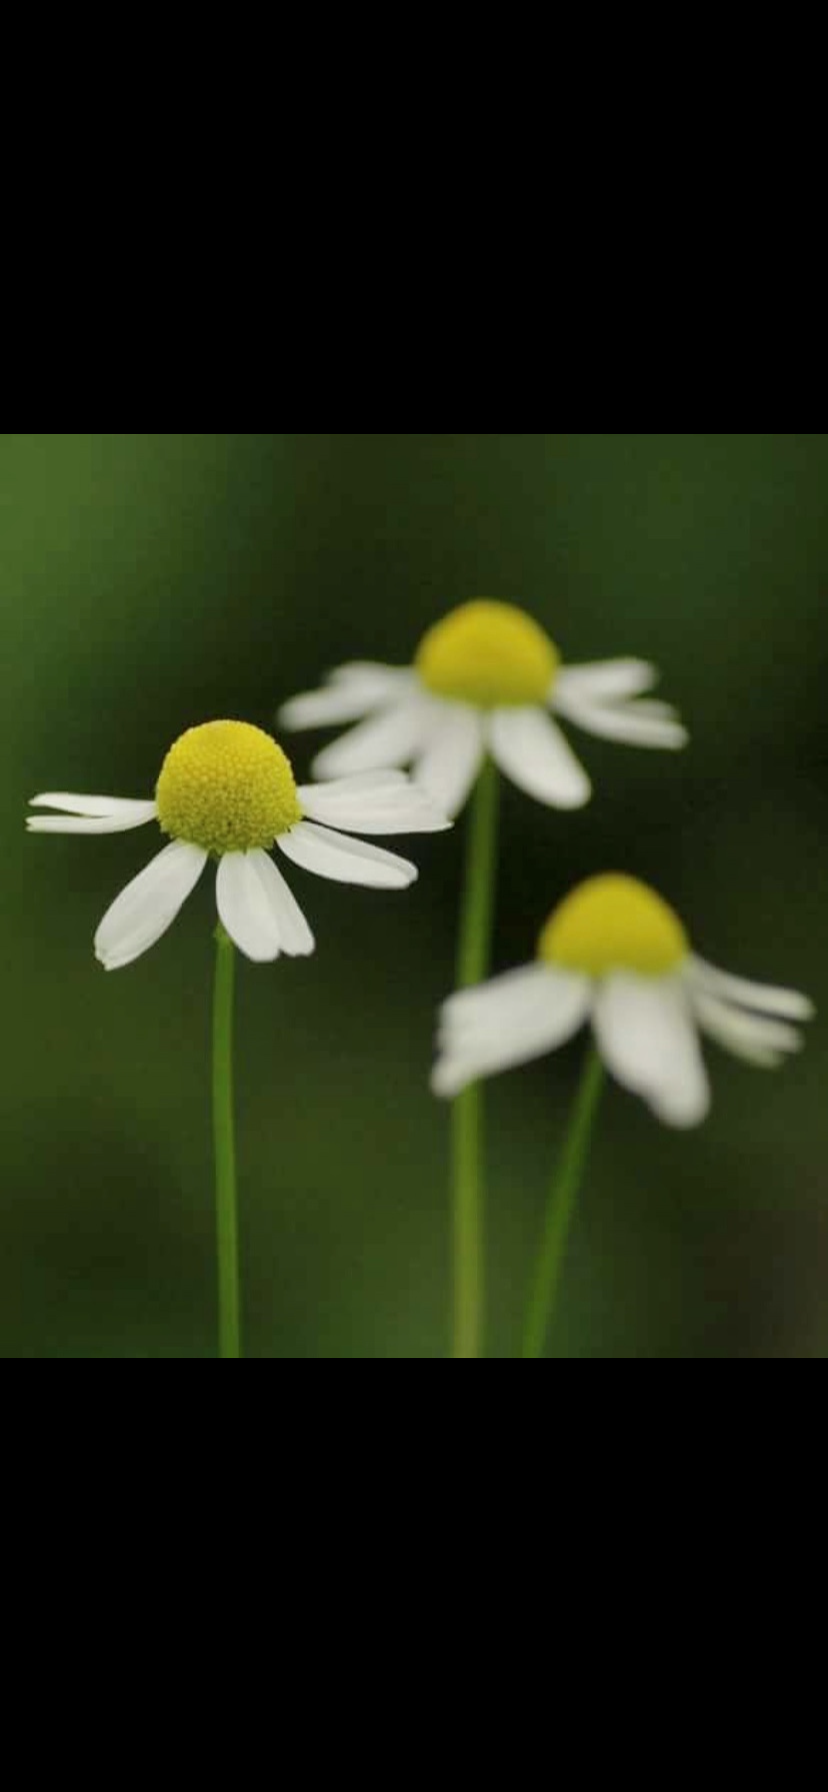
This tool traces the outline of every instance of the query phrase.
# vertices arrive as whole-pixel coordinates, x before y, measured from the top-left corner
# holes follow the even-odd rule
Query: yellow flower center
[[[675,913],[652,889],[637,880],[620,874],[595,877],[578,887],[555,911],[540,937],[539,957],[557,966],[599,977],[618,969],[628,969],[644,975],[662,976],[675,970],[689,954],[690,946],[684,927]]]
[[[277,742],[258,728],[241,722],[218,721],[195,728],[183,735],[172,748],[161,771],[156,796],[160,826],[167,835],[193,843],[216,855],[272,847],[277,836],[294,826],[303,817],[291,764]]]
[[[522,610],[507,603],[480,599],[461,606],[432,628],[423,639],[415,659],[422,682],[436,695],[486,708],[545,703],[561,662],[558,650],[542,628]]]

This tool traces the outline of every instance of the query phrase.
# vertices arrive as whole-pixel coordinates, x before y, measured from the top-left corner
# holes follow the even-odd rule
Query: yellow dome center
[[[556,910],[542,933],[539,945],[539,957],[557,966],[599,977],[619,968],[645,975],[662,976],[674,971],[687,957],[691,948],[684,927],[672,909],[648,886],[625,875],[604,875],[590,880],[578,887]]]
[[[161,771],[156,794],[160,827],[171,837],[188,841],[216,855],[272,847],[277,836],[294,826],[303,817],[293,772],[286,755],[272,738],[254,726],[234,721],[217,721],[192,729],[180,738],[172,748]]]
[[[480,599],[463,605],[434,626],[423,638],[416,657],[416,667],[425,686],[436,695],[486,708],[540,704],[547,700],[560,664],[560,654],[543,629],[527,614],[515,606],[502,602]]]

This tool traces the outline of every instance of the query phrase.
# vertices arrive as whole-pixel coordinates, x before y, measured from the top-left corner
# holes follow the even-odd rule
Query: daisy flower
[[[360,725],[323,751],[313,763],[314,775],[327,780],[383,767],[413,765],[415,780],[453,817],[461,811],[489,754],[506,776],[535,799],[557,809],[576,809],[589,802],[591,784],[553,715],[604,739],[650,748],[679,749],[689,738],[671,706],[646,696],[658,678],[655,668],[643,660],[627,658],[569,668],[547,633],[523,610],[503,602],[477,600],[452,611],[426,634],[409,669],[362,663],[346,665],[332,674],[325,689],[295,698],[282,709],[279,721],[288,729],[307,729],[359,721]]]
[[[170,842],[118,897],[101,922],[95,941],[96,956],[107,971],[126,967],[151,948],[171,926],[211,860],[217,861],[218,914],[231,940],[247,958],[259,963],[312,953],[315,943],[309,925],[270,853],[274,849],[301,868],[338,882],[395,890],[410,886],[419,875],[414,864],[353,836],[363,832],[377,836],[437,831],[451,825],[423,792],[398,770],[370,772],[320,786],[297,786],[289,760],[275,740],[257,728],[238,721],[216,721],[190,730],[173,746],[163,766],[154,799],[143,802],[55,793],[35,797],[31,807],[58,812],[27,818],[31,833],[115,834],[156,822]]]
[[[734,978],[694,955],[682,921],[654,891],[631,877],[606,874],[580,885],[555,911],[541,935],[536,963],[454,996],[441,1011],[440,1054],[432,1082],[436,1094],[449,1098],[477,1079],[531,1061],[563,1045],[590,1019],[599,1053],[616,1080],[644,1100],[658,1119],[684,1129],[702,1122],[710,1107],[710,1086],[699,1042],[703,1032],[735,1055],[756,1066],[774,1068],[803,1044],[797,1025],[813,1017],[813,1005],[803,994]]]

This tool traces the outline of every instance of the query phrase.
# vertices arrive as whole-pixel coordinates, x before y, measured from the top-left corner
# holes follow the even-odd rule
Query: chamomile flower
[[[679,749],[689,738],[671,706],[645,696],[659,676],[651,664],[632,658],[566,667],[554,642],[528,614],[511,604],[479,599],[452,611],[424,636],[410,669],[360,663],[347,665],[332,674],[325,689],[295,698],[281,710],[281,724],[293,730],[360,721],[360,725],[323,751],[313,763],[314,775],[333,779],[384,766],[413,765],[415,780],[453,817],[462,809],[488,753],[512,782],[541,802],[558,809],[577,809],[589,801],[591,784],[553,715],[606,739],[649,748]]]
[[[56,793],[37,796],[31,806],[58,812],[28,817],[29,830],[36,833],[103,834],[122,832],[156,822],[170,842],[118,897],[102,921],[95,940],[96,955],[107,971],[126,967],[154,945],[170,927],[211,860],[217,861],[217,898],[219,917],[235,946],[255,963],[312,953],[315,943],[309,925],[270,853],[274,847],[297,866],[334,881],[385,889],[404,889],[419,875],[414,864],[352,836],[360,832],[383,835],[438,831],[451,824],[401,771],[371,772],[320,786],[297,787],[290,762],[275,740],[257,728],[237,721],[217,721],[190,730],[173,746],[163,765],[154,800],[142,802]]]
[[[540,936],[537,962],[449,999],[442,1012],[440,1055],[432,1083],[436,1094],[450,1098],[475,1080],[535,1059],[563,1045],[590,1019],[604,1064],[622,1085],[643,1098],[658,1119],[677,1127],[691,1127],[703,1121],[710,1107],[710,1087],[699,1043],[702,1031],[747,1063],[773,1069],[803,1044],[796,1026],[814,1016],[813,1004],[800,993],[741,980],[717,969],[694,955],[682,921],[654,891],[631,877],[606,874],[580,885],[555,911]]]

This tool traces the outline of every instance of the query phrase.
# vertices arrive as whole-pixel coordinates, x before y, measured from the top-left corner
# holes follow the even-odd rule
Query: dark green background
[[[203,1357],[214,1351],[212,1196],[208,1097],[212,898],[207,881],[164,943],[130,971],[107,977],[92,958],[91,934],[108,903],[156,847],[152,832],[99,839],[26,838],[25,800],[42,788],[150,796],[166,748],[190,724],[225,715],[271,725],[276,703],[349,657],[408,661],[423,630],[450,606],[474,594],[511,598],[537,614],[572,661],[630,653],[655,658],[694,732],[687,755],[652,754],[576,737],[598,795],[577,817],[548,813],[511,789],[506,796],[497,966],[527,960],[544,917],[575,879],[601,869],[627,869],[654,882],[682,913],[701,952],[737,972],[802,986],[824,1007],[828,982],[828,836],[826,650],[828,436],[818,433],[590,433],[564,434],[7,434],[0,436],[0,572],[5,724],[0,786],[5,855],[0,1273],[0,1352],[13,1357]],[[239,1109],[248,1345],[257,1357],[440,1357],[446,1345],[446,1114],[426,1089],[434,1009],[451,984],[461,831],[412,843],[423,880],[406,896],[345,889],[290,871],[320,941],[314,961],[241,970],[239,997]],[[735,1064],[710,1047],[716,1102],[710,1123],[690,1136],[662,1130],[639,1103],[611,1089],[570,1260],[555,1351],[576,1356],[821,1356],[828,1345],[828,1069],[819,1019],[804,1057],[774,1077]],[[493,1353],[513,1351],[548,1178],[583,1048],[582,1044],[490,1085]],[[301,776],[321,737],[301,737],[293,752]]]

